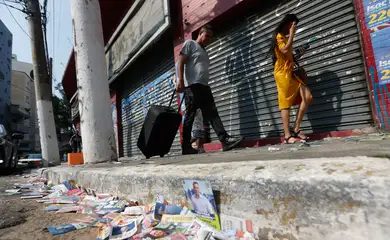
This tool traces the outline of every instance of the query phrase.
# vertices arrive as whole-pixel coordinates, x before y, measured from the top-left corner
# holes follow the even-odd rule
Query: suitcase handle
[[[171,105],[176,94],[176,89],[174,89],[171,99],[169,105],[170,108],[171,106]],[[178,109],[178,111],[179,113],[183,102],[184,101],[181,101]],[[183,98],[184,100],[185,94],[185,93],[184,91]]]

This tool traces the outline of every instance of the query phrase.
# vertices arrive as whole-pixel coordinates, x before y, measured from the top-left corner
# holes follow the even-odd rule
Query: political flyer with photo
[[[206,223],[217,230],[221,230],[220,222],[219,217],[217,211],[215,200],[210,182],[206,181],[190,180],[184,180],[183,185],[184,191],[190,206],[190,210],[202,221]]]

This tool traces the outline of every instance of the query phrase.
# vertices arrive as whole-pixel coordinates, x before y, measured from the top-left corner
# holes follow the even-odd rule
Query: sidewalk
[[[344,138],[326,138],[322,140],[312,141],[307,145],[298,143],[291,145],[282,144],[253,148],[240,149],[227,152],[216,152],[197,155],[183,156],[175,154],[162,158],[155,158],[147,160],[142,156],[138,156],[130,158],[122,158],[120,162],[128,163],[132,165],[137,165],[143,163],[163,165],[176,164],[213,163],[228,162],[245,161],[291,159],[323,158],[363,156],[374,157],[382,157],[385,155],[390,155],[390,135],[380,134],[369,134],[367,135],[352,136]]]
[[[190,156],[171,156],[163,159],[157,158],[148,160],[138,159],[128,162],[72,167],[63,166],[44,170],[43,175],[55,183],[68,179],[75,179],[80,185],[95,189],[99,192],[110,192],[124,198],[136,198],[146,203],[153,202],[157,194],[162,193],[169,201],[179,203],[185,201],[181,180],[190,179],[208,179],[211,183],[222,214],[253,220],[253,228],[259,239],[287,239],[291,240],[340,239],[366,239],[385,240],[390,234],[390,195],[388,190],[390,186],[390,162],[386,156],[390,155],[390,136],[370,135],[312,142],[311,146],[289,145],[280,145],[257,148]]]

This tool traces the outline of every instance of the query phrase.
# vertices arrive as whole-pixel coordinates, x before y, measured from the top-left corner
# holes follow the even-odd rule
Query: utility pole
[[[74,47],[78,85],[78,96],[81,125],[81,135],[83,143],[84,163],[96,163],[117,160],[116,147],[110,103],[109,86],[106,60],[105,54],[101,15],[100,8],[98,0],[71,0],[70,3],[73,27]]]
[[[25,0],[26,10],[28,13],[27,19],[30,26],[30,30],[32,54],[33,67],[37,109],[39,124],[40,140],[42,152],[43,164],[46,168],[50,164],[48,163],[56,165],[60,164],[59,150],[53,112],[52,97],[52,90],[48,70],[48,66],[46,58],[43,35],[39,0]]]

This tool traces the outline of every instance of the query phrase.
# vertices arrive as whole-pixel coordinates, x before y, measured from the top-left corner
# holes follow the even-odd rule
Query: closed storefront
[[[123,85],[121,97],[121,107],[123,147],[123,152],[124,156],[128,156],[140,155],[141,153],[137,146],[138,137],[148,110],[151,105],[168,105],[173,92],[175,88],[173,81],[174,71],[174,61],[172,40],[168,37],[167,39],[162,39],[148,50],[145,54],[130,67],[128,73],[123,74],[119,81],[123,81]],[[178,133],[171,150],[174,151],[180,149],[179,137]],[[172,107],[177,108],[175,99]]]
[[[301,1],[289,1],[283,4],[270,5],[266,12],[258,12],[245,20],[221,29],[215,28],[215,40],[207,49],[211,61],[210,76],[210,83],[221,118],[227,130],[232,135],[242,135],[249,139],[254,139],[281,136],[283,131],[277,97],[277,91],[274,78],[271,57],[266,55],[270,45],[272,32],[285,14],[290,13],[296,13],[300,19],[297,30],[294,47],[299,47],[308,42],[310,48],[300,62],[307,72],[309,77],[308,85],[312,92],[315,101],[309,108],[301,128],[308,133],[313,133],[347,130],[369,126],[372,122],[369,96],[366,81],[362,53],[352,0],[303,0]],[[292,115],[296,115],[297,109],[293,109]]]

